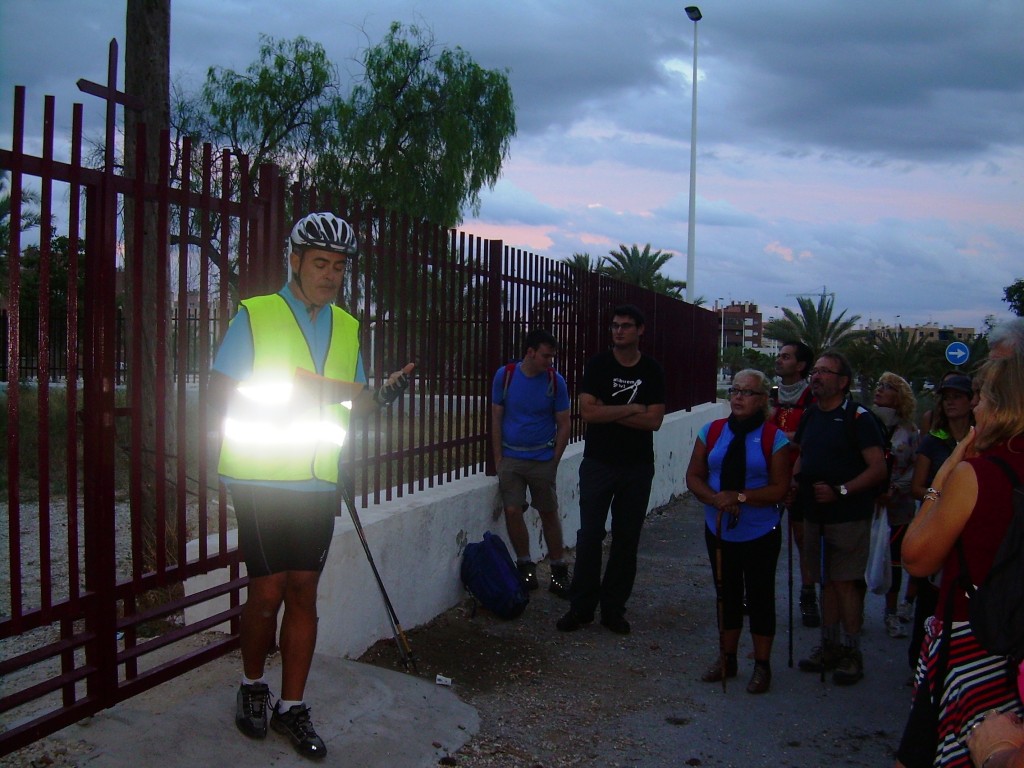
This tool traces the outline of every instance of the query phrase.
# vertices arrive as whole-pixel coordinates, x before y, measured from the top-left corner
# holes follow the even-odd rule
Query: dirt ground
[[[627,616],[634,628],[630,636],[615,635],[597,622],[573,633],[558,632],[553,624],[569,605],[546,590],[548,575],[546,562],[537,569],[541,585],[522,617],[505,622],[481,609],[474,613],[470,598],[409,635],[420,675],[433,681],[438,673],[452,679],[455,692],[481,713],[481,731],[442,764],[470,768],[569,768],[573,766],[822,766],[888,766],[900,735],[910,698],[905,643],[887,637],[882,626],[882,598],[868,595],[864,644],[867,677],[856,686],[842,689],[794,667],[819,640],[819,631],[801,627],[797,611],[793,633],[794,666],[788,667],[787,552],[784,544],[778,570],[778,632],[773,658],[773,685],[770,693],[755,697],[744,691],[752,668],[748,636],[741,645],[740,675],[723,686],[699,682],[698,677],[717,652],[712,575],[704,542],[701,508],[687,497],[650,514],[641,541],[637,580]],[[359,660],[394,669],[402,669],[394,643],[381,641]]]

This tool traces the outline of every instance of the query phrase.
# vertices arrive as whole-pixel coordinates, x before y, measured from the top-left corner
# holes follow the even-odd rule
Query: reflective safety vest
[[[275,294],[250,298],[241,302],[248,312],[254,347],[253,371],[250,378],[240,383],[229,400],[218,472],[229,479],[281,482],[303,481],[314,479],[337,483],[340,451],[346,437],[351,404],[325,404],[315,401],[303,401],[302,391],[293,392],[296,368],[317,372],[311,350],[290,306],[282,296]],[[331,305],[331,336],[322,374],[328,378],[353,381],[356,375],[359,349],[358,321],[340,308]]]

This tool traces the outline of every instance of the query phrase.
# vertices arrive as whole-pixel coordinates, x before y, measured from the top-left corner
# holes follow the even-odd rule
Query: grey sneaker
[[[517,562],[517,569],[520,576],[523,580],[528,591],[532,591],[538,589],[539,585],[536,576],[536,565],[532,562]]]
[[[302,756],[314,759],[323,759],[326,755],[326,748],[321,738],[316,734],[310,719],[310,708],[304,704],[299,704],[291,707],[287,712],[281,714],[275,706],[271,718],[271,727],[278,733],[288,736],[297,752]]]
[[[802,659],[798,662],[798,666],[801,671],[810,672],[819,672],[835,669],[839,661],[840,655],[840,648],[826,643],[825,645],[814,647],[808,659]]]
[[[832,677],[833,683],[837,685],[853,685],[864,677],[862,653],[854,648],[842,648],[839,660],[834,670]]]
[[[907,630],[897,614],[887,614],[884,621],[889,638],[906,638],[908,635]]]
[[[551,566],[551,575],[549,591],[559,597],[566,599],[569,595],[569,588],[571,583],[569,575],[568,566],[564,563]]]
[[[236,697],[236,725],[241,732],[250,738],[261,739],[265,738],[267,734],[267,710],[270,693],[268,684],[256,682],[250,685],[241,684]]]

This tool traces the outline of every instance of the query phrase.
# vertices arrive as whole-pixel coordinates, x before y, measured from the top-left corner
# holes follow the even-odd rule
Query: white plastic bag
[[[865,571],[865,580],[869,591],[874,594],[883,595],[887,593],[891,586],[892,573],[887,510],[882,506],[878,506],[872,521],[868,562]]]

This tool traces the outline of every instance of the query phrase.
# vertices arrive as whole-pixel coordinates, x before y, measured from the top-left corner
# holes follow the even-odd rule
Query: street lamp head
[[[686,14],[691,21],[696,22],[702,19],[702,15],[701,12],[697,6],[689,6],[685,8]]]

